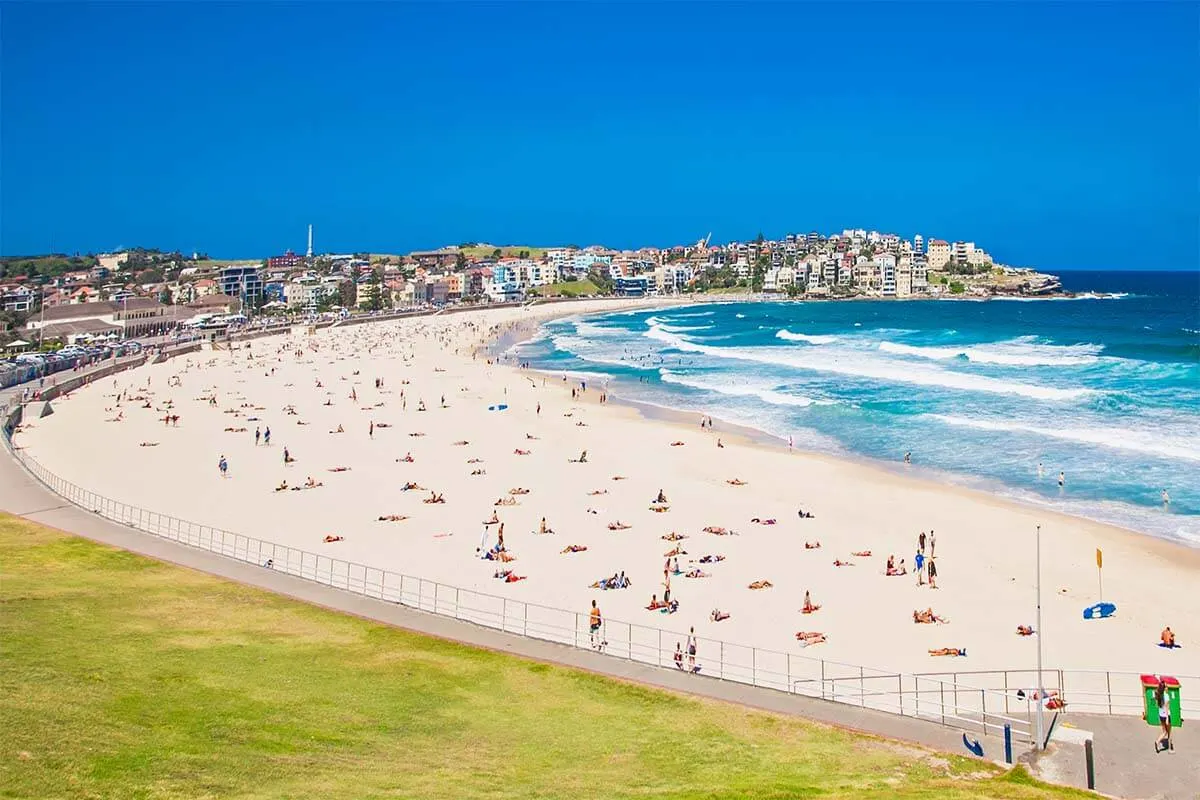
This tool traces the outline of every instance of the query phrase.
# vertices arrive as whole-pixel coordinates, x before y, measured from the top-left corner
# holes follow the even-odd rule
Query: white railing
[[[357,594],[515,634],[577,648],[592,648],[587,611],[575,612],[536,604],[322,555],[193,522],[127,504],[99,494],[55,476],[22,450],[12,451],[18,462],[53,492],[83,509],[112,521],[169,540]],[[1007,724],[1018,741],[1032,741],[1030,706],[992,688],[979,688],[930,676],[906,675],[795,654],[774,651],[697,636],[697,663],[701,675],[923,719],[977,733],[998,735]],[[602,628],[598,650],[606,655],[660,667],[672,668],[676,643],[684,643],[686,634],[608,618]]]

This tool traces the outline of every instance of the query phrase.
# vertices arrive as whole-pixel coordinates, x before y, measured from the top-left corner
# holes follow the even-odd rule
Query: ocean
[[[1193,272],[1064,272],[1064,289],[1088,293],[1077,299],[760,302],[705,304],[557,320],[515,351],[535,367],[607,384],[615,397],[668,408],[701,412],[793,442],[797,448],[872,460],[935,478],[1200,547],[1200,275]],[[911,451],[912,466],[901,463]]]

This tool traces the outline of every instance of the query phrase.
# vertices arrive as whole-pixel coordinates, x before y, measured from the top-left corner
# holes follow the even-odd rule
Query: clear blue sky
[[[800,230],[860,227],[975,241],[1005,262],[1060,268],[1196,268],[1200,263],[1200,7],[1195,3],[714,4],[608,5],[586,3],[294,4],[169,2],[78,5],[4,3],[0,8],[0,253],[99,251],[124,245],[203,250],[216,257],[260,256],[305,245],[305,225],[315,224],[318,251],[400,251],[476,239],[496,243],[630,246],[690,242],[712,231],[715,243]]]

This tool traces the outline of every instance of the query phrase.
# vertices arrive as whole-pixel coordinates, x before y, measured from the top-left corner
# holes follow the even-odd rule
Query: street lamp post
[[[1036,701],[1037,749],[1043,749],[1045,744],[1043,711],[1045,694],[1043,679],[1043,659],[1042,642],[1044,635],[1041,612],[1041,574],[1040,523],[1036,528],[1036,612],[1037,688]]]

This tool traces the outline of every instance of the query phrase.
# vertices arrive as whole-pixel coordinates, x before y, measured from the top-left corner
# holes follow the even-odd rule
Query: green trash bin
[[[1164,683],[1168,702],[1169,718],[1173,728],[1181,726],[1183,722],[1181,707],[1180,683],[1176,677],[1162,675],[1140,675],[1143,690],[1144,706],[1143,717],[1150,726],[1159,728],[1158,706],[1156,700],[1157,689],[1160,677]]]

